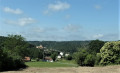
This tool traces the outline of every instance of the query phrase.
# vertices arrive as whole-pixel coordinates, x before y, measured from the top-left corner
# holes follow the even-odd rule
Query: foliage
[[[70,55],[69,55],[64,58],[67,60],[72,60],[72,56]]]
[[[85,62],[85,66],[94,66],[95,62],[95,56],[91,54],[88,54],[85,59],[84,64]]]
[[[53,60],[54,62],[56,59],[58,54],[55,52],[51,55],[51,57]]]
[[[99,40],[93,40],[87,45],[89,45],[88,52],[94,54],[101,52],[100,51],[100,50],[104,44],[104,42]]]
[[[2,55],[0,55],[0,60],[1,58],[0,63],[0,71],[6,70],[10,70],[15,69],[26,67],[24,63],[21,59],[15,58],[8,56],[8,54],[6,53],[1,52]]]
[[[12,56],[16,57],[14,56],[19,56],[23,58],[26,56],[28,56],[29,51],[28,48],[28,43],[24,41],[24,38],[20,36],[22,35],[8,35],[8,38],[3,42],[3,46],[4,50],[3,51],[8,53],[8,55],[14,57]]]
[[[88,45],[88,43],[91,41],[28,41],[29,43],[34,45],[37,46],[41,44],[42,45],[48,49],[58,50],[59,51],[66,52],[73,53],[77,51],[77,47],[78,48]]]
[[[115,41],[117,42],[109,42],[105,43],[105,45],[100,49],[101,59],[100,64],[102,65],[115,64],[120,64],[120,41]]]
[[[29,52],[30,52],[29,56],[34,59],[36,58],[41,59],[43,58],[43,51],[38,49],[39,48],[36,48],[32,47],[34,48],[29,48]]]
[[[99,65],[99,64],[101,60],[101,55],[102,54],[98,53],[97,52],[96,57],[95,65]]]
[[[4,40],[1,42],[0,43],[1,47],[0,45],[0,71],[7,70],[17,69],[18,68],[25,67],[25,65],[22,59],[24,56],[28,55],[28,53],[29,53],[27,49],[28,47],[28,43],[24,41],[24,38],[19,35],[8,35],[8,37],[2,39]]]
[[[79,52],[74,53],[74,56],[73,56],[77,64],[81,66],[85,66],[85,63],[84,62],[86,57],[88,53],[87,54],[86,50],[82,50]]]
[[[81,66],[94,66],[95,65],[95,61],[96,59],[94,55],[93,54],[89,54],[86,49],[80,49],[79,52],[74,53],[74,56],[73,57],[78,65]]]

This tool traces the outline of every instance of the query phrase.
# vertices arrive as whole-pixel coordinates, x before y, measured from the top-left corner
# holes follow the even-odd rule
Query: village
[[[52,49],[47,49],[47,48],[42,46],[41,44],[40,46],[36,46],[37,49],[42,50],[42,52],[43,58],[41,60],[45,62],[51,62],[58,61],[65,58],[66,57],[67,57],[71,54],[67,53],[64,53],[64,52]],[[54,56],[55,58],[55,60],[52,60],[54,59],[50,56],[52,55],[46,55],[47,52],[53,52],[58,53]],[[24,61],[27,62],[34,61],[36,60],[32,60],[32,58],[27,56],[25,56]],[[35,61],[39,61],[40,60],[38,60]],[[38,57],[38,59],[39,59],[39,58]]]

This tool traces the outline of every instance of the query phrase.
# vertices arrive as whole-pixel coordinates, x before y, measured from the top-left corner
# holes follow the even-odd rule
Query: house
[[[62,57],[59,55],[58,54],[57,59],[61,59]]]
[[[43,48],[43,46],[41,44],[40,46],[36,46],[36,48],[44,49]]]
[[[65,57],[68,57],[69,55],[70,54],[65,54]]]
[[[31,61],[31,58],[29,57],[24,57],[23,61],[27,62]]]
[[[62,52],[60,52],[60,54],[62,57],[64,53]]]
[[[53,59],[50,57],[45,57],[45,61],[49,62],[53,62]]]

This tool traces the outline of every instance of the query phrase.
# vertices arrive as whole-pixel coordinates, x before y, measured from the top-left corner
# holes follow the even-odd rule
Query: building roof
[[[30,57],[26,57],[22,60],[26,61],[30,61],[32,59]]]
[[[51,61],[54,60],[50,57],[45,57],[45,60],[49,60]]]
[[[36,46],[36,48],[44,49],[43,48],[43,46],[41,44],[40,46]]]

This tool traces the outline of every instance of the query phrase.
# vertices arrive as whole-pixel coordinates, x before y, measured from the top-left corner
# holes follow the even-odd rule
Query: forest
[[[37,46],[42,45],[48,49],[52,49],[64,52],[72,53],[76,52],[78,48],[83,47],[87,47],[87,45],[88,45],[90,41],[26,41],[33,45]]]

